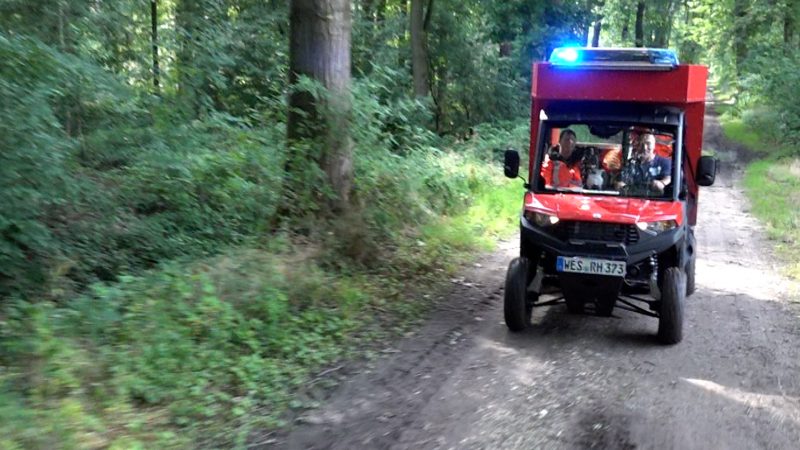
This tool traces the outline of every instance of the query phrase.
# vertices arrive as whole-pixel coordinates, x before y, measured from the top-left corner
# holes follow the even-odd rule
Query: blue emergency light
[[[554,49],[550,57],[550,63],[555,64],[562,64],[569,65],[577,63],[579,59],[579,53],[577,48],[571,47],[566,47],[564,48],[558,48]]]
[[[631,70],[671,70],[678,66],[679,62],[677,56],[674,51],[666,49],[636,48],[604,48],[582,47],[558,47],[552,51],[549,61],[553,66],[567,67],[574,67],[600,69]]]

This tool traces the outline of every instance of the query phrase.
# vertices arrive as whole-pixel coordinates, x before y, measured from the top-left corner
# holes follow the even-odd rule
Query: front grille
[[[557,237],[563,240],[575,240],[620,243],[627,245],[635,244],[639,239],[639,234],[636,225],[597,222],[575,221],[561,221],[555,227],[555,233]]]

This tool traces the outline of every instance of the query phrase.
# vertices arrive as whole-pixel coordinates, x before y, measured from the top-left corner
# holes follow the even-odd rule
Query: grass
[[[800,159],[783,159],[781,160],[763,160],[755,162],[748,167],[744,180],[747,193],[752,205],[753,213],[765,224],[768,237],[774,242],[780,256],[787,262],[786,272],[792,277],[800,281],[800,211],[796,205],[800,205]]]
[[[720,119],[724,134],[728,139],[746,146],[751,152],[760,157],[768,156],[764,149],[771,148],[765,144],[765,139],[747,125],[742,118],[736,117],[729,114],[723,114]]]
[[[431,305],[430,295],[420,295],[473,259],[476,252],[490,249],[498,237],[510,235],[516,227],[523,191],[520,181],[502,178],[500,164],[466,156],[452,169],[468,180],[483,180],[472,188],[466,206],[403,231],[378,269],[350,266],[332,268],[319,262],[322,251],[310,243],[287,235],[274,235],[263,248],[234,248],[217,257],[168,264],[143,276],[123,277],[121,283],[95,285],[90,292],[60,305],[53,302],[11,302],[0,313],[0,449],[33,448],[154,448],[243,447],[253,432],[283,426],[289,411],[301,411],[316,404],[299,395],[317,373],[339,361],[367,355],[378,343],[395,337],[421,319]]]
[[[800,159],[780,156],[792,153],[790,149],[780,148],[770,145],[766,133],[760,133],[741,119],[725,114],[721,121],[724,133],[728,138],[745,146],[761,159],[750,164],[746,169],[744,181],[746,192],[751,203],[754,215],[765,224],[768,238],[773,242],[778,254],[785,263],[787,275],[800,281],[800,209],[796,206],[800,204]],[[765,148],[773,148],[773,153],[766,153]]]

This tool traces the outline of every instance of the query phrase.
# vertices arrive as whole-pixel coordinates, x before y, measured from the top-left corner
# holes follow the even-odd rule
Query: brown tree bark
[[[634,45],[637,47],[644,47],[644,24],[645,2],[644,0],[639,0],[637,4],[636,16],[635,29],[635,41]]]
[[[418,97],[423,97],[429,95],[429,83],[428,62],[427,47],[426,43],[427,39],[427,34],[425,28],[425,18],[423,8],[423,0],[411,0],[410,29],[412,53],[412,73],[413,79],[414,95]],[[429,10],[432,6],[430,3]]]
[[[598,18],[594,23],[593,29],[593,33],[591,45],[593,47],[599,47],[599,39],[602,27],[602,18],[598,17]]]
[[[290,84],[294,86],[302,75],[321,82],[327,91],[325,104],[318,104],[308,92],[295,91],[290,95],[287,134],[290,142],[303,138],[317,139],[324,146],[318,162],[325,173],[336,198],[332,213],[342,213],[349,208],[353,183],[352,142],[349,134],[351,67],[351,12],[349,0],[291,0],[290,12]]]

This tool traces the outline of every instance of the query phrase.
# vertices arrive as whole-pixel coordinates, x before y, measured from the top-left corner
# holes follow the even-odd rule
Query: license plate
[[[624,277],[626,273],[626,263],[622,261],[605,260],[599,259],[580,257],[568,257],[558,256],[556,267],[558,272],[565,272]]]

